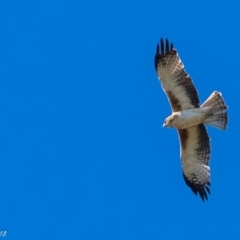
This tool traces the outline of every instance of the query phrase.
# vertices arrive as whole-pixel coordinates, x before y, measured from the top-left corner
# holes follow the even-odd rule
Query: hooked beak
[[[166,127],[166,124],[164,122],[163,127]]]

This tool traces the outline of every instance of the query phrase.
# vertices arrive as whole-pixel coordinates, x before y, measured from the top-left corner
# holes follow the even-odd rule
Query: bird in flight
[[[208,200],[208,193],[210,196],[210,168],[209,164],[210,158],[210,140],[204,123],[222,130],[226,129],[228,120],[227,111],[227,107],[220,92],[214,91],[204,103],[200,105],[197,91],[193,84],[192,80],[186,71],[177,51],[171,42],[170,44],[167,38],[165,41],[161,38],[160,43],[157,45],[155,57],[155,68],[162,87],[167,96],[172,108],[172,114],[166,118],[163,126],[166,127],[176,128],[178,132],[180,144],[180,152],[183,177],[188,187],[190,187],[195,195],[199,194],[199,195],[203,201]]]

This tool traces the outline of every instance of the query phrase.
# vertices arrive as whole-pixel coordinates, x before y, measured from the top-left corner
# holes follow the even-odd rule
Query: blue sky
[[[81,239],[85,240],[160,239],[168,240],[175,239],[194,240],[203,239],[240,239],[239,218],[240,213],[239,176],[240,163],[239,156],[239,90],[240,85],[239,70],[240,39],[239,28],[239,1],[205,1],[191,3],[187,1],[117,1],[98,0],[80,1],[28,1],[5,1],[0,2],[0,147],[0,161],[1,207],[0,230],[7,230],[7,239]],[[167,99],[161,88],[155,72],[153,62],[156,45],[161,37],[167,38],[174,43],[186,68],[198,90],[201,103],[215,90],[221,91],[229,107],[229,125],[226,131],[208,128],[212,146],[211,165],[212,194],[204,204],[184,183],[180,166],[178,137],[175,130],[162,128],[163,121],[171,112]]]

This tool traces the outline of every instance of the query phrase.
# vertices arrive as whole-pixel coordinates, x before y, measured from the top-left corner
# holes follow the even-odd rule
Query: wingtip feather
[[[209,195],[211,194],[210,190],[208,186],[210,186],[210,182],[205,183],[207,184],[202,185],[198,184],[194,184],[194,183],[188,180],[184,173],[183,174],[183,175],[185,182],[187,185],[197,197],[198,194],[204,203],[205,200],[208,200],[208,193]]]
[[[166,43],[165,50],[167,53],[169,50],[169,43],[168,39],[166,39]]]

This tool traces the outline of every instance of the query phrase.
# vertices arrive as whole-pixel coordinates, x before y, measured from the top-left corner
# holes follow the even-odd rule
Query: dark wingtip
[[[161,55],[162,56],[163,56],[174,49],[173,43],[170,43],[168,39],[166,38],[164,43],[164,39],[162,38],[160,38],[160,43],[156,46],[158,46],[157,53]]]
[[[208,186],[205,186],[205,188],[210,196],[210,193],[211,195],[210,188]]]
[[[166,52],[169,52],[169,42],[167,38],[166,41],[165,48]]]
[[[187,178],[183,172],[183,177],[185,181],[185,182],[190,189],[191,187],[192,192],[196,195],[199,195],[203,202],[206,200],[208,200],[208,193],[209,195],[211,194],[210,189],[211,188],[209,188],[211,184],[209,183],[211,182],[207,182],[207,183],[203,185],[199,184],[195,184],[187,179]]]
[[[160,56],[159,51],[159,44],[157,44],[155,58],[154,59],[154,63],[155,69],[157,72],[157,67]]]
[[[158,64],[165,56],[165,55],[169,54],[173,54],[177,52],[175,51],[172,42],[171,44],[167,38],[165,39],[165,43],[163,38],[160,38],[160,42],[157,44],[155,57],[154,62],[155,70],[157,71]]]

